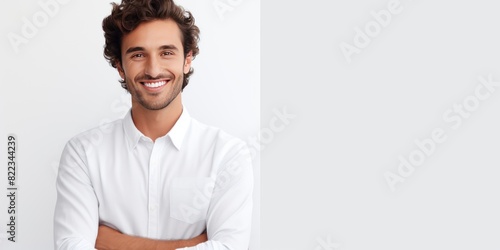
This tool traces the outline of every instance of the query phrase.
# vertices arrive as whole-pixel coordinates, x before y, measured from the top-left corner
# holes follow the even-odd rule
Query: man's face
[[[176,98],[182,90],[183,74],[189,72],[191,63],[191,52],[184,59],[183,48],[181,38],[181,32],[176,23],[170,19],[165,20],[156,20],[148,22],[144,22],[139,25],[131,32],[123,37],[121,46],[122,64],[118,64],[118,70],[121,76],[126,82],[128,91],[132,94],[132,105],[139,105],[148,110],[159,110],[168,106],[172,101],[176,100],[180,101],[180,98]]]

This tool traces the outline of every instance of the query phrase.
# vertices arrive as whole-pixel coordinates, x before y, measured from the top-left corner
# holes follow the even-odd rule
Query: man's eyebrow
[[[159,49],[162,50],[174,50],[178,51],[179,49],[174,45],[162,45],[164,46],[160,46]]]
[[[179,51],[179,49],[174,45],[163,45],[159,47],[159,50],[172,50]],[[146,50],[142,47],[130,47],[130,48],[126,50],[125,54],[128,54],[134,52],[140,51],[144,51]]]
[[[128,54],[134,52],[140,51],[144,51],[145,49],[142,47],[130,47],[130,48],[126,50],[125,54]]]

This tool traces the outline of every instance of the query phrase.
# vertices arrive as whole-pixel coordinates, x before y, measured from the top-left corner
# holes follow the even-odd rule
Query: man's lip
[[[142,84],[149,83],[155,83],[164,81],[168,83],[171,79],[159,79],[155,80],[143,80],[137,81]]]
[[[140,81],[141,84],[146,90],[151,91],[160,91],[164,87],[169,84],[170,80],[171,79],[161,79],[159,80],[154,80]],[[162,83],[160,82],[164,82],[164,84],[157,86],[153,84],[157,83]],[[152,84],[154,85],[151,85]],[[148,86],[149,85],[151,86]]]

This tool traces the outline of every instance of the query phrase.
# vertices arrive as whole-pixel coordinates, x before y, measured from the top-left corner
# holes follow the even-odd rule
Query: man
[[[101,143],[96,145],[90,143],[93,129],[78,135],[70,140],[63,151],[57,181],[57,200],[54,219],[55,249],[179,249],[248,249],[251,225],[253,181],[250,154],[244,142],[229,135],[218,129],[202,124],[191,117],[182,104],[182,91],[187,84],[192,73],[191,62],[198,53],[199,30],[190,12],[185,11],[170,0],[123,0],[121,4],[113,4],[112,14],[102,21],[105,38],[104,56],[118,71],[122,85],[131,94],[132,108],[123,119],[108,124]]]

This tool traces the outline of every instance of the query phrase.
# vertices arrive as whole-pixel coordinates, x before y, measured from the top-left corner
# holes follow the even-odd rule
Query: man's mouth
[[[159,80],[157,81],[153,81],[143,82],[139,82],[143,85],[148,88],[153,88],[151,89],[159,88],[167,84],[170,80]]]

